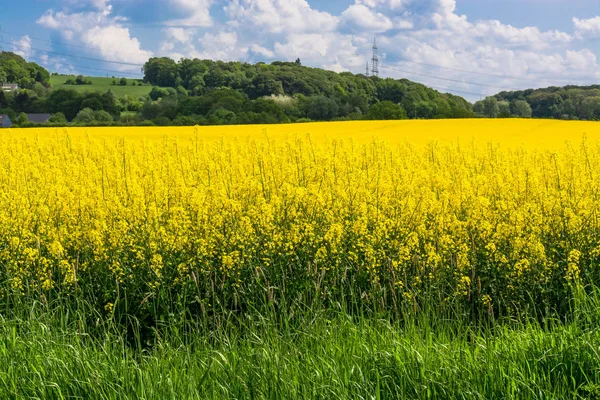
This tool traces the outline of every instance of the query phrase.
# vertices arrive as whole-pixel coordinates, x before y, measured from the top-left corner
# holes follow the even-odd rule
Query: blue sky
[[[188,57],[249,61],[295,60],[298,56],[304,64],[339,71],[363,72],[370,56],[373,38],[377,37],[381,62],[380,76],[416,80],[440,90],[453,92],[472,100],[503,90],[571,84],[600,83],[600,0],[209,0],[24,0],[3,9],[1,28],[1,46],[42,64],[52,71],[136,77],[140,75],[140,66],[151,56]]]

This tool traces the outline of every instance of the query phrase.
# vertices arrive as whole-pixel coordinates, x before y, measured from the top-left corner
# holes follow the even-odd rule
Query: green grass
[[[446,317],[423,314],[405,315],[403,321],[390,322],[372,317],[351,317],[342,312],[312,310],[294,315],[252,313],[242,316],[230,314],[214,315],[206,320],[184,321],[175,316],[159,325],[152,343],[141,343],[134,328],[132,341],[123,326],[84,311],[69,310],[60,304],[25,303],[6,311],[0,323],[0,398],[87,399],[454,399],[581,399],[600,398],[600,331],[596,328],[600,319],[600,302],[596,294],[581,297],[567,323],[551,319],[495,322],[487,326],[474,327],[459,315]]]
[[[120,77],[113,78],[99,77],[85,77],[93,82],[91,85],[65,85],[65,82],[69,79],[75,80],[76,76],[60,75],[52,75],[50,81],[53,89],[57,89],[62,88],[75,90],[79,92],[105,92],[109,89],[113,91],[117,97],[121,97],[128,95],[135,98],[147,95],[151,90],[153,86],[146,84],[138,87],[137,82],[142,81],[139,79],[131,79],[127,78],[128,84],[127,86],[120,86],[119,84]],[[117,85],[112,85],[113,80],[117,81]],[[136,86],[131,85],[132,81],[136,82]]]

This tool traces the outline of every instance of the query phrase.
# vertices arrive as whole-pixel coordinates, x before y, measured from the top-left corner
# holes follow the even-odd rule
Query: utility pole
[[[374,38],[373,48],[372,65],[372,75],[376,77],[379,75],[379,67],[378,48],[376,42],[376,38]]]

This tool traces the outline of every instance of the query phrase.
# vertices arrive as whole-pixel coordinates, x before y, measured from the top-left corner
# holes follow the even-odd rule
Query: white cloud
[[[600,36],[600,16],[593,17],[595,18],[585,19],[573,18],[573,21],[575,28],[576,35],[580,38],[584,36]]]
[[[108,5],[104,8],[97,11],[76,13],[60,12],[49,10],[38,19],[37,23],[60,34],[65,41],[90,48],[85,51],[92,56],[111,61],[115,61],[123,63],[142,64],[154,54],[150,51],[144,50],[139,40],[131,34],[129,28],[123,26],[124,18],[112,15],[112,7]],[[139,73],[139,67],[115,63],[110,68]]]
[[[341,24],[348,27],[353,30],[360,32],[384,32],[393,28],[394,26],[392,20],[382,13],[374,11],[374,10],[362,4],[354,4],[345,10],[341,15]]]
[[[213,34],[207,32],[199,41],[201,44],[201,50],[198,58],[212,59],[219,60],[230,61],[234,60],[245,59],[248,51],[247,47],[238,44],[238,34],[232,31],[231,32],[224,31]]]
[[[587,49],[572,49],[572,42],[577,35],[557,30],[542,31],[534,26],[520,28],[494,20],[470,21],[467,16],[456,14],[456,0],[357,0],[342,13],[342,27],[353,32],[382,32],[377,35],[380,52],[384,53],[381,71],[382,76],[404,77],[438,87],[443,86],[486,94],[495,93],[503,89],[522,88],[569,82],[576,83],[589,82],[599,75],[599,67],[594,53]],[[573,20],[580,31],[590,34],[600,28],[600,18],[589,20]],[[386,20],[375,20],[376,15],[382,15],[393,22],[394,27],[387,30]],[[369,49],[365,45],[360,47],[366,60],[369,56]],[[398,31],[398,19],[406,25],[405,31]],[[355,24],[355,29],[348,28],[348,24]],[[362,71],[357,67],[356,72]]]
[[[188,43],[191,41],[195,31],[191,29],[171,27],[164,30],[166,36],[168,40],[171,40],[182,43]]]
[[[90,3],[95,7],[100,10],[105,9],[108,5],[110,1],[111,0],[90,0]]]
[[[27,58],[32,56],[33,52],[31,44],[31,39],[28,35],[24,35],[20,39],[11,41],[13,49],[13,52],[23,57]]]
[[[457,12],[456,0],[348,0],[349,6],[337,16],[320,10],[307,0],[169,0],[165,2],[179,17],[165,21],[163,40],[157,44],[157,53],[175,58],[204,58],[247,61],[294,60],[299,57],[305,65],[329,68],[337,71],[348,70],[363,73],[366,61],[370,59],[373,36],[377,36],[380,52],[382,76],[404,77],[434,86],[485,94],[495,93],[504,88],[509,89],[572,83],[586,84],[600,78],[597,55],[586,47],[586,40],[600,35],[600,16],[588,19],[573,19],[574,31],[542,30],[537,26],[518,27],[493,19],[474,20]],[[126,27],[123,18],[113,15],[109,0],[84,0],[97,9],[93,12],[71,13],[48,11],[37,22],[56,31],[66,40],[101,49],[103,58],[117,60],[124,58],[145,61],[152,53],[143,49],[141,44]],[[211,16],[210,9],[222,5],[224,20]],[[115,48],[132,56],[110,52]]]
[[[359,51],[361,41],[353,41],[351,35],[343,35],[335,32],[323,33],[325,34],[311,33],[294,33],[287,36],[285,41],[279,41],[274,44],[274,50],[276,58],[284,60],[294,60],[299,57],[304,64],[320,66],[338,71],[343,70],[352,70],[359,66],[364,66],[365,62],[363,56]]]
[[[224,9],[229,18],[230,25],[239,28],[250,30],[260,30],[268,33],[279,34],[291,32],[326,32],[335,30],[338,22],[337,18],[326,12],[319,11],[310,7],[306,0],[232,0]]]
[[[181,12],[187,16],[183,18],[171,20],[167,22],[167,25],[175,26],[196,27],[209,27],[213,25],[213,21],[210,12],[210,8],[213,4],[213,0],[169,0],[168,2]]]
[[[267,48],[256,44],[252,44],[249,48],[250,51],[255,54],[266,58],[271,59],[275,57],[275,53]]]
[[[398,9],[402,9],[406,7],[412,0],[356,0],[356,4],[360,5],[364,5],[371,8],[386,7],[393,10]]]
[[[161,48],[162,53],[176,60],[183,58],[193,58],[219,60],[225,61],[242,60],[247,59],[248,54],[251,50],[248,44],[242,43],[238,41],[239,38],[237,32],[224,30],[214,33],[206,33],[195,42],[188,42],[180,46],[176,46],[171,42],[163,42]],[[254,49],[259,49],[259,46]],[[264,51],[269,51],[265,48]]]

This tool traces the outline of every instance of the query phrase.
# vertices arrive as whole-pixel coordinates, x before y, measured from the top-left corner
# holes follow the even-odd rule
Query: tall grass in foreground
[[[600,320],[600,299],[596,290],[590,295],[580,294],[573,303],[573,313],[568,322],[553,319],[516,321],[506,320],[479,327],[466,323],[458,316],[443,318],[425,313],[410,315],[401,323],[363,317],[351,317],[347,313],[324,310],[294,315],[267,313],[232,319],[217,330],[204,330],[201,324],[170,322],[157,329],[150,348],[137,340],[131,341],[118,325],[99,317],[93,334],[88,333],[88,315],[71,314],[68,309],[39,304],[14,310],[11,319],[0,319],[0,398],[88,399],[327,399],[584,399],[600,397],[600,331],[596,328]]]

